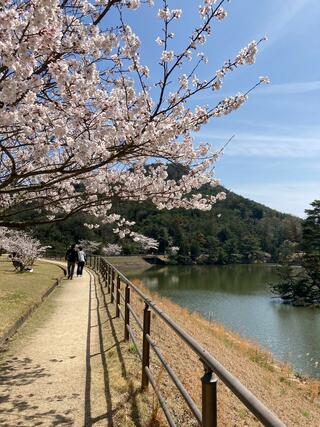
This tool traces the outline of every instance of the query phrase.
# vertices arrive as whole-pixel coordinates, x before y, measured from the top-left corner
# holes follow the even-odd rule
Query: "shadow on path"
[[[87,336],[86,369],[85,406],[84,423],[85,427],[89,427],[93,426],[97,423],[104,421],[101,425],[106,425],[109,427],[121,427],[115,421],[115,416],[125,403],[130,403],[131,419],[136,427],[143,427],[141,422],[136,397],[141,392],[134,387],[127,368],[125,358],[122,353],[128,350],[124,346],[124,340],[119,338],[119,328],[124,329],[120,319],[111,314],[114,310],[114,305],[107,301],[107,290],[96,276],[94,278],[90,273],[90,297]],[[93,409],[92,380],[93,365],[92,359],[99,357],[99,364],[101,364],[103,377],[103,391],[106,410],[101,414],[95,414]],[[127,385],[127,389],[123,396],[124,400],[119,401],[119,395],[117,395],[118,403],[114,403],[116,394],[110,376],[110,358],[115,350],[118,361],[119,375],[126,380]],[[93,334],[97,334],[98,342],[95,347],[95,351],[92,350]]]
[[[70,410],[67,410],[62,413],[51,409],[47,411],[41,409],[43,400],[35,404],[34,393],[25,393],[24,387],[31,385],[41,378],[46,378],[50,384],[50,375],[45,367],[34,363],[32,359],[26,357],[20,358],[8,355],[9,357],[4,361],[0,362],[0,383],[1,387],[0,406],[0,425],[4,427],[29,426],[59,426],[69,426],[73,425],[73,417],[71,417]],[[51,408],[55,406],[55,402],[66,400],[73,397],[62,395],[53,395],[44,399]],[[2,358],[7,353],[3,351]]]

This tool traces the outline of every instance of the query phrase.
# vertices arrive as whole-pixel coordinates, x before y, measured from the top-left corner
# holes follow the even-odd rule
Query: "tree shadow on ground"
[[[69,426],[73,425],[73,420],[70,409],[60,413],[54,409],[43,410],[43,400],[39,400],[39,396],[29,392],[31,387],[24,388],[30,386],[38,380],[46,377],[50,383],[50,374],[47,369],[38,364],[35,364],[29,357],[19,358],[8,354],[2,350],[0,365],[0,424],[2,427],[33,426]],[[45,408],[55,408],[55,402],[61,401],[72,398],[72,396],[58,395],[54,395],[43,399],[47,402]]]
[[[115,423],[115,416],[122,407],[129,402],[131,419],[136,427],[144,427],[141,421],[137,401],[137,397],[140,392],[133,385],[132,381],[129,377],[125,359],[123,356],[123,349],[121,346],[125,340],[119,338],[119,332],[116,323],[119,320],[110,312],[115,310],[113,306],[109,301],[110,297],[107,293],[107,288],[96,278],[91,278],[90,287],[90,297],[88,327],[87,342],[87,364],[85,402],[85,418],[84,423],[85,427],[90,427],[103,420],[105,420],[107,427],[116,427],[119,425]],[[101,365],[103,369],[104,389],[104,395],[106,407],[106,412],[96,417],[91,413],[91,359],[96,356],[100,357]],[[110,351],[115,351],[117,356],[121,372],[120,375],[127,381],[127,391],[123,394],[123,401],[113,404],[113,388],[110,379],[108,353]],[[97,329],[99,342],[99,349],[91,352],[90,344],[91,340],[91,334],[93,329]],[[106,343],[105,332],[104,328],[109,328],[111,340]],[[97,324],[92,324],[92,314],[95,313]]]

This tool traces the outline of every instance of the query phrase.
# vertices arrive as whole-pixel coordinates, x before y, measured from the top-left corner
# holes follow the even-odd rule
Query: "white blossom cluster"
[[[247,96],[243,94],[239,93],[235,96],[232,96],[227,98],[223,100],[219,106],[215,109],[214,114],[217,117],[224,115],[230,114],[231,112],[236,110],[241,107],[242,104],[247,100]]]
[[[143,250],[147,251],[148,250],[157,250],[159,246],[159,242],[158,242],[154,239],[132,231],[131,236],[133,240],[133,241],[139,244]]]
[[[213,12],[214,17],[218,20],[222,20],[227,16],[227,12],[220,6],[219,6],[215,9],[213,9],[213,6],[218,3],[218,0],[205,0],[203,5],[199,5],[199,10],[200,16],[204,19],[208,16]]]
[[[125,218],[120,217],[115,220],[117,227],[114,229],[113,230],[114,233],[118,235],[120,239],[122,239],[127,236],[130,236],[132,232],[131,233],[131,228],[135,223],[136,222],[126,220]]]
[[[182,15],[182,10],[180,9],[173,9],[171,10],[167,7],[163,9],[159,9],[158,14],[158,18],[162,19],[160,20],[168,21],[172,19],[180,19]]]
[[[265,76],[260,76],[259,81],[261,82],[259,83],[265,84],[269,84],[270,82],[270,81],[269,77]]]
[[[122,247],[118,244],[112,244],[110,243],[105,246],[107,247],[103,247],[102,250],[106,256],[113,256],[120,255],[122,251]]]
[[[89,229],[94,230],[92,229],[96,229],[100,227],[100,224],[84,223],[83,225]]]
[[[125,21],[126,11],[141,9],[146,2],[153,7],[153,1],[131,0],[97,0],[93,2],[85,0],[13,0],[1,2],[0,13],[0,226],[21,226],[14,212],[32,213],[35,219],[26,224],[56,222],[80,211],[103,218],[103,223],[116,223],[114,231],[121,238],[128,236],[139,239],[137,235],[130,234],[133,224],[123,219],[116,213],[119,201],[151,201],[160,209],[184,208],[209,210],[216,200],[226,195],[206,196],[196,193],[204,184],[217,185],[213,170],[218,155],[208,147],[195,145],[193,135],[213,117],[228,114],[240,107],[247,98],[247,94],[224,99],[216,105],[194,107],[190,101],[199,91],[220,88],[225,74],[241,65],[254,63],[259,43],[253,42],[240,52],[234,61],[227,61],[220,71],[204,80],[197,77],[196,70],[208,60],[198,49],[206,44],[215,22],[226,17],[221,1],[205,0],[199,11],[203,21],[186,36],[185,47],[178,49],[171,45],[175,40],[171,25],[183,17],[182,10],[169,8],[170,0],[164,0],[162,8],[154,13],[157,23],[163,27],[157,42],[159,46],[159,65],[162,70],[160,82],[152,80],[151,70],[141,62],[141,38]],[[179,165],[184,172],[178,180],[169,179],[167,170],[169,164]],[[88,224],[88,228],[95,228],[95,224]],[[263,77],[258,84],[267,82]]]
[[[50,246],[42,246],[41,242],[33,237],[29,234],[25,232],[21,231],[10,230],[4,227],[0,227],[0,249],[12,255],[14,253],[16,254],[16,258],[19,259],[24,266],[32,266],[35,260],[44,253]]]
[[[171,62],[174,58],[174,52],[172,51],[168,51],[164,50],[161,55],[161,61],[164,62]]]
[[[176,255],[179,251],[181,249],[177,246],[169,246],[168,251],[168,253],[172,255]]]
[[[240,50],[239,54],[236,58],[236,65],[241,65],[248,64],[250,65],[255,63],[256,57],[258,50],[258,44],[256,41],[252,41],[248,46]]]
[[[91,254],[95,253],[100,250],[101,244],[102,243],[98,242],[84,239],[79,241],[79,245],[83,248],[86,253]]]

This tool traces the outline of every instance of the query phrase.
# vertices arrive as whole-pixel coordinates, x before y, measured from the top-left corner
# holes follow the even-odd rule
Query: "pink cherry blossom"
[[[16,258],[21,262],[23,266],[32,266],[35,260],[44,253],[50,246],[42,246],[40,241],[34,238],[29,234],[23,231],[10,230],[4,227],[0,227],[0,249],[5,251],[10,254],[15,254]]]
[[[207,43],[215,25],[227,16],[224,8],[228,1],[202,0],[198,25],[187,33],[184,40],[175,41],[172,28],[182,15],[181,9],[170,9],[170,0],[162,0],[163,7],[158,11],[154,9],[155,25],[162,27],[157,42],[162,48],[154,50],[160,70],[149,69],[142,59],[141,48],[144,37],[125,21],[129,13],[144,13],[145,2],[153,8],[153,1],[125,0],[104,1],[68,0],[1,1],[0,12],[0,226],[19,227],[58,222],[80,211],[99,217],[106,223],[113,223],[115,232],[120,238],[129,237],[138,240],[143,238],[131,234],[132,222],[127,222],[117,212],[119,201],[150,201],[159,209],[183,208],[209,210],[215,202],[226,195],[207,196],[197,192],[206,184],[217,185],[213,170],[219,154],[209,147],[199,149],[195,135],[208,121],[236,110],[246,101],[250,91],[220,100],[216,105],[200,105],[194,108],[193,97],[202,91],[220,89],[226,74],[233,72],[241,65],[254,64],[260,42],[251,42],[233,59],[228,59],[215,73],[208,67],[206,79],[198,78],[205,73],[197,70],[206,65],[207,59],[198,49]],[[169,179],[167,169],[169,164],[179,164],[184,172],[178,180]],[[33,220],[22,220],[15,215],[23,212],[26,219],[31,212]],[[267,81],[263,78],[254,87]]]
[[[114,244],[108,243],[105,248],[104,246],[102,250],[106,256],[111,256],[120,255],[122,251],[122,247],[118,244]]]

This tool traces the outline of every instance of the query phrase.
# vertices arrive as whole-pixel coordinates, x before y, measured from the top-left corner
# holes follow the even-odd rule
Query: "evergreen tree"
[[[320,200],[316,200],[310,205],[314,208],[306,210],[307,215],[308,215],[302,226],[303,237],[302,242],[302,248],[305,253],[303,259],[303,265],[308,274],[312,279],[313,283],[320,288]]]
[[[303,253],[301,262],[302,268],[298,269],[296,265],[297,263],[297,258],[292,251],[293,245],[285,244],[283,245],[280,253],[283,258],[279,271],[280,282],[272,286],[272,291],[279,296],[285,301],[295,305],[320,305],[320,200],[316,200],[310,205],[314,208],[306,210],[307,216],[306,220],[302,223],[302,245]]]
[[[200,255],[201,251],[200,252],[200,247],[198,241],[193,241],[190,247],[190,255],[192,260],[196,260]]]
[[[241,243],[241,251],[243,256],[243,260],[245,263],[249,263],[254,262],[258,259],[258,254],[261,250],[260,244],[256,236],[249,235],[244,237]]]
[[[235,194],[222,187],[218,189],[204,186],[201,190],[204,194],[213,195],[220,191],[224,191],[228,194],[226,199],[217,203],[214,210],[202,212],[191,210],[173,209],[169,211],[163,210],[159,211],[149,202],[137,203],[128,201],[119,203],[118,210],[123,217],[136,222],[135,228],[137,232],[156,239],[159,243],[158,254],[166,254],[171,246],[180,248],[179,253],[170,256],[170,262],[177,263],[188,263],[227,264],[261,262],[279,262],[279,251],[284,241],[300,241],[301,231],[301,220],[292,216],[283,214]],[[85,214],[78,214],[63,223],[56,225],[37,227],[34,231],[35,236],[45,245],[51,245],[55,253],[64,255],[66,248],[72,243],[84,239],[101,242],[102,246],[108,243],[120,243],[123,247],[123,254],[137,254],[142,251],[137,244],[126,239],[119,241],[112,231],[114,227],[110,224],[100,224],[99,228],[88,229],[84,223],[100,222]],[[169,179],[174,179],[177,175],[173,166],[169,170]]]

